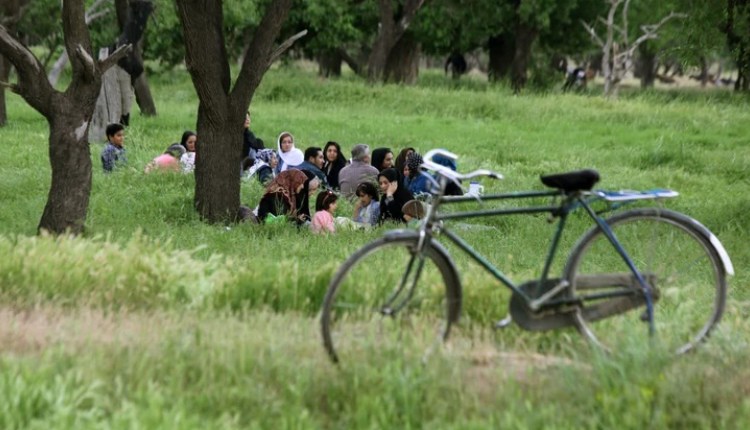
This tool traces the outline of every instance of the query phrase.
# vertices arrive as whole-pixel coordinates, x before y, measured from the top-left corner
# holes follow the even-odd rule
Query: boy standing
[[[108,173],[113,171],[115,167],[124,166],[127,162],[125,151],[123,147],[125,137],[124,136],[124,126],[118,123],[108,124],[106,130],[107,142],[101,154],[101,158],[103,165],[104,172]]]

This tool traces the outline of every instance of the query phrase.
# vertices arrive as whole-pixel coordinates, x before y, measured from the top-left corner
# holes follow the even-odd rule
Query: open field
[[[91,145],[94,174],[91,202],[84,238],[34,237],[49,186],[46,121],[16,96],[8,94],[9,125],[0,130],[0,376],[0,428],[556,428],[745,428],[750,422],[750,294],[746,269],[750,260],[750,114],[750,99],[717,89],[686,88],[638,93],[626,90],[616,102],[592,94],[537,93],[514,97],[507,89],[471,79],[455,83],[434,72],[424,72],[418,87],[368,86],[348,76],[336,81],[321,80],[308,72],[290,68],[270,71],[252,102],[254,132],[272,146],[280,130],[292,131],[300,148],[337,140],[346,151],[359,142],[398,150],[409,145],[421,152],[441,146],[459,154],[459,170],[489,168],[504,173],[505,181],[483,181],[487,192],[542,188],[538,175],[592,166],[602,173],[601,188],[622,189],[673,188],[682,194],[664,205],[695,217],[718,235],[731,255],[738,276],[731,278],[726,314],[714,336],[694,354],[675,359],[642,339],[624,339],[622,350],[610,357],[594,352],[574,330],[531,334],[514,327],[497,333],[490,330],[492,322],[505,316],[509,294],[466,258],[454,253],[464,284],[464,320],[448,345],[423,362],[407,359],[411,344],[405,340],[403,351],[379,350],[375,344],[369,357],[340,369],[330,365],[320,344],[317,314],[331,274],[348,255],[384,231],[340,232],[328,239],[283,226],[205,225],[192,209],[193,178],[181,175],[143,175],[143,166],[195,123],[197,100],[187,74],[179,70],[150,78],[160,116],[148,119],[135,114],[127,133],[129,167],[110,176],[101,173],[98,142]],[[538,273],[552,230],[542,216],[466,221],[460,233],[516,280],[530,279]],[[242,202],[254,207],[263,189],[255,183],[242,183]],[[578,217],[562,245],[567,250],[585,226]],[[349,215],[351,206],[342,202],[338,214]],[[554,262],[557,270],[564,264],[564,255]]]

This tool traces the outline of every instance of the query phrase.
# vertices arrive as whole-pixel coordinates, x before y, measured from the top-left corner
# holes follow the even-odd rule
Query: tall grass
[[[665,205],[696,217],[720,237],[732,257],[738,274],[731,280],[726,314],[715,336],[695,354],[675,359],[642,339],[625,339],[623,351],[613,356],[598,356],[571,329],[548,333],[491,332],[491,323],[505,315],[509,294],[451,246],[464,286],[464,321],[449,344],[423,364],[373,346],[372,357],[337,370],[329,364],[320,344],[316,317],[330,276],[348,255],[383,232],[384,228],[322,237],[284,226],[208,225],[200,221],[192,207],[193,177],[180,175],[143,175],[143,166],[187,129],[195,128],[197,100],[186,72],[178,70],[151,78],[159,116],[151,118],[134,115],[126,137],[130,166],[109,176],[100,172],[100,143],[91,144],[94,184],[84,237],[34,237],[49,186],[46,122],[19,98],[8,94],[9,126],[0,129],[0,305],[0,428],[146,427],[151,428],[420,428],[741,428],[750,421],[748,347],[748,250],[750,163],[747,98],[724,92],[685,91],[626,93],[616,102],[593,95],[545,93],[514,96],[506,89],[470,79],[457,84],[428,71],[416,87],[365,85],[356,79],[322,80],[293,67],[269,71],[252,103],[254,132],[272,147],[280,130],[291,130],[301,148],[336,140],[347,150],[359,142],[399,149],[410,145],[422,152],[441,146],[459,154],[459,169],[489,168],[505,173],[506,181],[483,181],[487,192],[542,188],[538,175],[590,166],[602,172],[602,189],[672,187],[682,194]],[[468,221],[455,227],[474,246],[519,282],[538,275],[552,232],[544,217],[517,217]],[[257,183],[242,183],[242,202],[253,207],[263,191]],[[587,225],[576,217],[562,247],[567,250]],[[341,202],[340,216],[352,212],[347,202]],[[555,270],[562,269],[565,254],[555,260]]]

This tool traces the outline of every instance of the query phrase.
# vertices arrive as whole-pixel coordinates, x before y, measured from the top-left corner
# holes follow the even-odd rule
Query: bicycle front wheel
[[[708,335],[723,314],[726,292],[726,274],[716,249],[687,216],[666,209],[647,208],[628,211],[606,220],[613,233],[646,281],[653,289],[655,338],[657,344],[677,353],[683,353],[693,348]],[[612,350],[635,335],[646,337],[649,331],[645,302],[640,285],[616,250],[599,228],[595,227],[583,236],[572,252],[564,272],[573,293],[585,301],[576,315],[576,323],[581,333],[606,350]],[[627,290],[633,288],[633,296],[612,296]]]
[[[349,258],[340,268],[331,281],[322,307],[321,324],[324,345],[333,362],[352,362],[365,360],[373,354],[394,353],[401,355],[417,353],[422,355],[447,338],[452,324],[458,320],[461,304],[461,290],[458,277],[450,258],[441,246],[433,242],[425,244],[421,252],[417,252],[418,236],[412,232],[385,236],[365,246]]]

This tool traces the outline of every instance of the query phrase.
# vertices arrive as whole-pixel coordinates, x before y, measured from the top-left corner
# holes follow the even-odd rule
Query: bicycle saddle
[[[566,192],[571,192],[583,190],[590,190],[600,179],[599,173],[595,170],[591,169],[586,169],[582,170],[557,174],[543,175],[540,177],[543,184],[549,187],[560,189]]]

